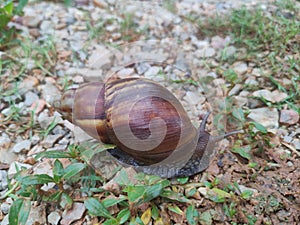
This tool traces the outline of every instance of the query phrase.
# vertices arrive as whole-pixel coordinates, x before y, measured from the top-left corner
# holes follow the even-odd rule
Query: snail
[[[209,165],[211,158],[214,154],[214,147],[215,143],[228,136],[238,133],[240,131],[235,131],[219,136],[211,136],[205,129],[210,112],[205,115],[198,129],[193,125],[183,107],[176,97],[164,87],[154,81],[143,78],[127,78],[123,79],[116,79],[105,83],[93,82],[85,84],[76,89],[67,90],[62,96],[58,106],[56,106],[63,117],[81,128],[92,137],[106,143],[115,144],[116,148],[107,151],[122,164],[133,166],[136,170],[151,174],[158,175],[162,177],[184,177],[196,174],[206,169]]]

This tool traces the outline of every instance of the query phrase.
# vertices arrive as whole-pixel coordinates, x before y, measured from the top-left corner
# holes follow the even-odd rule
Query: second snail
[[[184,177],[196,174],[204,170],[208,167],[212,157],[214,155],[215,143],[228,136],[238,133],[238,131],[234,131],[220,136],[212,136],[204,130],[210,113],[208,112],[204,117],[198,129],[194,127],[183,107],[176,97],[164,87],[154,81],[142,78],[126,78],[113,80],[106,83],[94,82],[85,84],[76,89],[70,89],[63,94],[60,103],[57,107],[63,117],[81,128],[92,137],[103,142],[116,145],[116,148],[108,150],[110,154],[123,164],[131,165],[138,171],[161,176],[166,178],[175,177]]]

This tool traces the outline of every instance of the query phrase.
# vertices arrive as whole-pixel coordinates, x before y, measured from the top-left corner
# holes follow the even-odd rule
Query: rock
[[[296,139],[292,141],[292,142],[294,146],[297,150],[300,150],[300,139]]]
[[[0,208],[2,212],[2,213],[6,215],[7,214],[9,213],[9,208],[10,210],[11,205],[5,202],[3,204],[2,202]]]
[[[242,91],[243,85],[241,84],[237,84],[229,91],[228,95],[230,96],[238,94],[240,91],[241,89]]]
[[[47,220],[48,218],[48,223],[50,223],[52,225],[57,225],[59,222],[61,218],[60,214],[58,212],[54,211],[55,212],[52,212],[48,215]]]
[[[1,222],[1,225],[9,225],[9,215],[7,214],[3,219]]]
[[[283,138],[283,141],[287,143],[290,143],[293,139],[291,136],[287,135],[286,134]]]
[[[34,203],[31,207],[27,222],[26,221],[26,225],[39,224],[47,224],[46,217],[46,206],[43,204],[39,204],[41,205],[35,206]]]
[[[186,94],[184,98],[184,100],[193,105],[201,104],[201,103],[205,102],[206,98],[204,96],[194,93],[196,92],[189,91],[187,92],[186,93]]]
[[[145,78],[152,79],[150,80],[160,81],[164,80],[164,78],[160,76],[158,76],[158,73],[163,70],[162,69],[161,67],[153,66],[154,67],[150,67],[144,74]]]
[[[276,90],[272,92],[268,91],[270,90],[262,89],[264,90],[260,90],[253,92],[253,96],[258,97],[262,97],[267,100],[273,103],[283,101],[287,96],[287,94],[283,92],[278,92],[280,91]]]
[[[292,125],[298,123],[299,119],[299,115],[298,112],[297,112],[293,110],[281,110],[280,113],[280,118],[279,122],[286,125]]]
[[[123,68],[125,69],[120,69],[122,70],[118,71],[117,76],[121,77],[119,78],[124,78],[128,77],[133,74],[134,74],[134,69],[132,68]]]
[[[207,188],[205,187],[202,187],[198,188],[199,193],[203,196],[206,197],[207,195]]]
[[[229,57],[235,56],[234,55],[236,52],[236,48],[233,46],[229,46],[222,51],[224,51],[224,55],[228,58]]]
[[[88,62],[89,68],[94,69],[105,69],[111,66],[111,62],[110,58],[113,54],[107,47],[102,45],[98,45],[95,50],[93,50],[88,60]]]
[[[50,124],[53,123],[62,123],[63,121],[63,119],[62,118],[57,116],[53,116],[49,117],[47,111],[48,110],[44,110],[43,112],[39,114],[38,119],[39,124],[43,129],[47,129]]]
[[[229,43],[230,39],[231,38],[225,37],[227,38],[223,38],[219,36],[214,36],[213,38],[212,36],[211,42],[211,46],[215,49],[222,49]]]
[[[234,105],[239,106],[237,107],[241,107],[244,106],[248,104],[248,99],[244,97],[238,96],[233,96],[233,101]]]
[[[136,70],[139,75],[143,74],[151,67],[150,64],[146,63],[137,63],[135,69],[136,67]]]
[[[233,68],[234,72],[238,74],[239,75],[243,75],[247,72],[248,68],[247,64],[243,62],[236,62],[238,63],[234,63]]]
[[[59,139],[64,135],[62,134],[56,134],[54,135],[47,135],[45,139],[42,141],[42,145],[46,148],[52,147],[58,140]]]
[[[34,88],[34,87],[38,85],[39,82],[37,78],[32,76],[29,76],[27,77],[23,80],[22,81],[19,86],[18,89],[19,93],[22,95],[23,95]]]
[[[8,186],[7,171],[5,170],[0,170],[0,191],[5,190]]]
[[[13,162],[10,166],[10,167],[8,171],[8,178],[12,178],[17,172],[18,171],[22,169],[22,168],[29,169],[33,167],[31,165],[17,162]]]
[[[93,2],[97,7],[102,8],[104,9],[108,7],[108,5],[105,0],[93,0]]]
[[[35,102],[31,105],[30,110],[34,111],[34,114],[38,114],[43,110],[47,103],[46,102],[44,99],[39,99],[39,100]]]
[[[263,108],[258,108],[250,110],[250,115],[249,113],[248,118],[262,125],[269,131],[273,133],[274,132],[276,132],[276,130],[279,126],[278,119],[279,121],[279,115],[278,110],[274,108],[269,108],[265,107]]]
[[[198,49],[195,53],[196,57],[201,58],[208,58],[213,57],[216,53],[215,49],[213,48],[207,47],[209,48]]]
[[[262,73],[261,69],[255,68],[253,69],[251,74],[255,76],[256,77],[260,77]]]
[[[73,222],[80,219],[83,215],[86,209],[83,203],[79,203],[75,202],[70,210],[66,210],[63,212],[62,219],[60,224],[65,225],[69,225]]]
[[[61,94],[57,87],[54,84],[50,83],[46,83],[45,85],[41,85],[39,88],[41,89],[43,99],[51,105],[56,101],[60,101]]]
[[[13,149],[7,148],[0,148],[0,163],[3,163],[10,164],[16,160],[17,159],[17,155],[11,150]]]
[[[241,192],[248,191],[250,191],[254,194],[258,194],[258,190],[254,189],[255,188],[250,188],[243,185],[238,185]]]
[[[42,14],[38,15],[31,16],[33,15],[27,16],[27,15],[23,17],[23,21],[22,21],[24,26],[27,26],[32,28],[36,28],[38,26],[42,19]]]
[[[39,100],[39,99],[38,95],[30,91],[26,93],[25,96],[25,100],[24,102],[25,106],[30,106],[35,102]]]
[[[54,25],[51,21],[47,20],[43,20],[41,23],[40,28],[40,30],[42,34],[53,35],[55,30],[54,29]]]
[[[103,70],[100,69],[94,70],[87,68],[70,68],[65,71],[66,75],[80,75],[85,79],[83,80],[92,81],[96,81],[103,80],[106,74],[103,73]]]
[[[258,86],[259,83],[258,82],[256,79],[257,78],[252,77],[248,77],[245,81],[245,85],[252,86],[256,86],[254,87]],[[247,77],[247,74],[246,75]]]
[[[40,140],[40,139],[39,135],[33,135],[31,139],[31,143],[32,145],[36,145]]]
[[[9,137],[6,133],[2,133],[2,135],[0,137],[0,148],[8,149],[11,143],[11,141]]]
[[[67,132],[63,129],[63,127],[59,125],[55,125],[57,126],[52,130],[52,133],[56,135],[59,134],[63,135]]]
[[[14,153],[19,153],[25,150],[28,151],[30,149],[31,145],[31,141],[29,140],[26,140],[22,141],[14,145],[13,150]]]

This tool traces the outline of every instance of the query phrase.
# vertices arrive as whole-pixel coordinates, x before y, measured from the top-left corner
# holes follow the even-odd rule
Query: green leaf
[[[171,211],[180,215],[183,215],[183,211],[177,206],[168,206],[168,209]]]
[[[25,225],[27,221],[29,214],[31,206],[31,204],[30,200],[25,200],[20,198],[16,200],[15,200],[12,205],[9,212],[9,224],[12,225]]]
[[[100,203],[97,199],[93,198],[89,198],[83,202],[88,211],[92,216],[101,216],[110,219],[114,219],[112,215],[110,215],[109,211],[105,208],[103,204]]]
[[[176,200],[176,201],[188,203],[190,201],[187,198],[180,193],[175,192],[170,190],[163,190],[163,192],[159,195],[162,197],[164,197],[172,200]]]
[[[249,200],[253,194],[253,191],[249,190],[246,190],[241,193],[241,197],[246,200]]]
[[[115,182],[122,186],[126,185],[130,185],[132,183],[129,179],[128,175],[125,169],[123,168],[122,168],[115,179]]]
[[[30,185],[47,184],[55,181],[54,180],[51,176],[50,176],[46,174],[40,174],[36,175],[32,175],[26,176],[22,178],[21,179],[21,184],[24,185]]]
[[[235,118],[242,122],[246,121],[245,120],[245,118],[243,110],[240,108],[234,108],[232,114]]]
[[[264,134],[267,134],[267,130],[262,124],[255,122],[250,122],[250,124],[254,125],[257,130]]]
[[[12,16],[12,14],[14,7],[13,2],[10,2],[3,7],[3,8],[7,14],[8,16]]]
[[[145,186],[127,186],[123,191],[128,193],[128,200],[131,202],[137,202],[142,199],[142,198],[144,194],[146,189],[145,190]]]
[[[247,146],[239,147],[235,147],[231,149],[231,151],[238,154],[244,158],[248,159],[249,161],[251,158],[250,152],[251,150],[251,146],[249,145],[245,145]]]
[[[61,180],[61,176],[62,177],[64,173],[64,169],[62,163],[58,160],[56,159],[54,163],[53,172],[55,182],[57,183]]]
[[[65,168],[63,178],[65,179],[69,179],[80,173],[82,170],[86,168],[86,165],[82,163],[74,163],[72,164],[71,164]]]
[[[119,221],[116,219],[111,219],[107,220],[103,223],[101,224],[104,225],[119,225]]]
[[[26,5],[28,2],[28,0],[19,0],[19,2],[16,8],[16,14],[20,15],[23,10],[23,9]]]
[[[125,196],[119,196],[119,198],[114,198],[108,197],[102,201],[102,204],[105,205],[103,206],[107,208],[115,205],[127,199],[126,198]]]
[[[190,177],[184,177],[180,178],[177,178],[177,181],[181,184],[186,184],[188,182],[189,178]]]
[[[71,208],[73,204],[73,200],[70,196],[65,193],[62,193],[61,197],[60,206],[63,208],[67,208],[67,209]]]
[[[59,201],[60,197],[61,199],[62,192],[60,191],[56,191],[56,192],[50,195],[48,199],[50,201]]]
[[[154,220],[158,220],[157,219],[159,216],[159,210],[157,206],[153,204],[152,206],[151,215],[152,213],[152,217]]]
[[[129,208],[126,208],[122,210],[118,213],[117,218],[118,220],[119,218],[119,224],[122,224],[129,220],[131,214]]]
[[[195,209],[194,205],[189,205],[186,211],[186,217],[189,224],[193,225],[197,225],[199,223],[197,223],[199,215],[198,211]]]
[[[35,157],[36,159],[43,158],[73,158],[69,152],[60,151],[52,150],[54,151],[49,151],[38,153]]]

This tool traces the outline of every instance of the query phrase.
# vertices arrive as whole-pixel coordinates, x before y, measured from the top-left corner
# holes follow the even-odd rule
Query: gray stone
[[[300,139],[296,139],[292,141],[292,142],[294,146],[297,150],[300,150]]]
[[[33,135],[31,139],[31,143],[32,145],[36,145],[40,140],[40,139],[39,135]]]
[[[61,97],[61,94],[57,87],[54,84],[50,83],[46,83],[45,85],[41,85],[40,87],[42,94],[43,99],[51,105],[56,101],[59,101]]]
[[[162,68],[160,67],[155,66],[151,67],[146,71],[144,75],[145,75],[146,78],[150,79],[157,80],[158,76],[157,76],[160,71],[162,71]]]
[[[274,108],[269,108],[265,107],[263,108],[258,108],[250,110],[250,115],[249,113],[248,118],[254,121],[263,125],[268,131],[272,132],[276,132],[276,130],[279,126],[278,119],[279,121],[279,115],[278,110]]]
[[[185,100],[189,103],[193,105],[195,105],[203,103],[205,101],[205,97],[201,95],[195,93],[191,91],[187,91],[185,96],[184,99]]]
[[[230,96],[238,94],[238,91],[239,93],[241,89],[242,91],[243,85],[241,84],[237,84],[229,91],[228,95]]]
[[[110,59],[113,54],[107,47],[102,45],[98,45],[92,52],[88,60],[88,62],[89,68],[94,69],[105,69],[105,67],[109,67],[111,65],[111,61]]]
[[[289,143],[294,139],[290,136],[286,135],[285,135],[283,139],[284,142]]]
[[[57,225],[59,222],[61,218],[61,216],[58,212],[54,211],[55,212],[52,212],[48,215],[47,220],[48,218],[48,223],[50,223],[52,225]]]
[[[138,63],[135,68],[136,68],[136,70],[139,75],[143,74],[151,67],[150,64],[146,63]]]
[[[10,167],[8,171],[8,178],[12,178],[17,172],[18,171],[22,169],[23,168],[28,169],[32,168],[32,165],[26,164],[25,163],[13,162],[10,166]]]
[[[233,67],[234,72],[238,74],[238,75],[242,75],[246,73],[248,69],[248,67],[246,63],[242,62],[238,62],[234,64]]]
[[[43,146],[47,148],[52,147],[58,140],[59,139],[64,135],[60,134],[56,134],[54,135],[47,135],[45,139],[42,142]]]
[[[57,126],[52,130],[52,133],[56,135],[59,134],[63,135],[67,132],[63,129],[63,127],[59,125],[55,125]]]
[[[123,78],[129,77],[130,75],[134,74],[134,69],[132,68],[126,68],[122,69],[117,73],[118,77]]]
[[[7,171],[5,170],[0,170],[0,191],[5,190],[8,186]]]
[[[230,57],[235,55],[234,54],[236,53],[236,48],[233,46],[228,46],[228,47],[224,49],[224,53],[226,57]]]
[[[13,152],[15,153],[19,153],[23,151],[28,151],[30,149],[31,145],[31,141],[29,140],[24,140],[20,142],[15,144],[13,148]]]
[[[213,48],[207,47],[209,48],[198,49],[195,53],[196,57],[201,58],[208,58],[213,57],[216,53],[215,49]]]
[[[31,207],[27,222],[26,221],[26,225],[39,224],[47,224],[46,221],[46,208],[45,204],[41,204],[37,206],[34,205]]]
[[[281,110],[280,113],[280,118],[279,122],[286,125],[292,125],[298,123],[299,119],[299,115],[298,112],[297,112],[293,110]]]
[[[248,104],[248,99],[244,97],[238,96],[233,96],[233,101],[236,106],[240,107],[244,106]]]
[[[11,143],[11,141],[9,137],[6,133],[2,133],[2,135],[0,137],[0,147],[5,148],[5,149],[9,147]]]
[[[9,215],[7,214],[3,219],[1,222],[1,225],[9,225]]]
[[[0,208],[3,214],[5,214],[5,215],[9,213],[9,208],[10,210],[11,205],[5,202],[1,204]]]
[[[38,95],[33,92],[30,91],[26,93],[25,96],[25,100],[24,102],[25,106],[30,106],[35,102],[39,100],[39,99]]]

